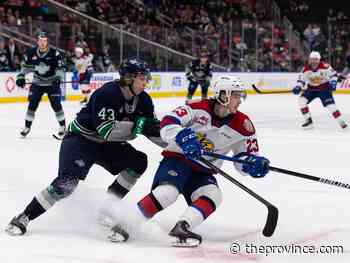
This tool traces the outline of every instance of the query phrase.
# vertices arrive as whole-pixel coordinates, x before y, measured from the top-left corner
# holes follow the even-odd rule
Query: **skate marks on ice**
[[[182,260],[191,260],[197,262],[244,262],[248,261],[269,262],[291,262],[292,260],[296,262],[309,262],[311,259],[320,262],[348,262],[343,256],[349,253],[350,251],[341,241],[336,241],[336,236],[340,233],[345,236],[349,234],[350,230],[346,231],[340,228],[331,228],[317,231],[311,231],[308,233],[303,232],[297,233],[283,233],[271,239],[265,238],[260,238],[260,231],[256,231],[256,235],[247,231],[247,235],[242,234],[242,237],[233,238],[230,242],[216,242],[210,241],[210,238],[199,247],[195,249],[176,249],[172,254],[176,257]],[[299,253],[298,248],[307,248],[313,247],[318,252],[312,253]],[[320,249],[325,246],[334,246],[334,252],[330,253],[321,253]],[[272,253],[271,247],[275,247]],[[258,253],[254,251],[259,251]]]

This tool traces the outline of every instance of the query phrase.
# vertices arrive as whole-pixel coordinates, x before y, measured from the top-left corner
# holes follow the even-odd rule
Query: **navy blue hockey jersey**
[[[37,83],[41,85],[50,85],[53,80],[57,78],[63,80],[64,76],[64,63],[62,54],[54,48],[49,47],[45,53],[40,53],[38,47],[34,47],[29,49],[24,57],[24,60],[22,64],[22,72],[20,73],[26,74],[34,71],[33,83]]]
[[[86,137],[94,138],[98,141],[107,141],[110,134],[116,121],[135,121],[137,117],[155,118],[154,107],[151,97],[144,91],[140,95],[133,97],[129,102],[124,98],[119,85],[119,81],[113,81],[105,84],[94,92],[91,96],[87,104],[77,115],[74,121],[69,124],[68,131],[72,133],[85,135]]]

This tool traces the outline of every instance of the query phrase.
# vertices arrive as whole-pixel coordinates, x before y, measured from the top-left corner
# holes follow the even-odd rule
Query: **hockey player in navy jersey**
[[[65,121],[65,117],[61,102],[61,91],[60,84],[64,77],[64,63],[62,54],[57,50],[49,46],[48,39],[45,32],[39,32],[37,40],[37,47],[31,48],[29,49],[24,57],[24,61],[22,65],[22,71],[17,75],[16,84],[19,87],[23,88],[25,85],[25,74],[33,72],[34,74],[32,83],[29,90],[28,97],[29,102],[25,118],[25,125],[20,133],[22,137],[26,137],[29,133],[31,129],[32,123],[35,117],[35,113],[44,94],[47,94],[52,108],[55,112],[56,118],[59,124],[58,135],[60,138],[64,135],[66,123]]]
[[[187,100],[191,100],[199,84],[201,88],[201,98],[206,99],[208,95],[208,91],[210,84],[212,76],[212,68],[211,64],[209,60],[209,54],[206,52],[202,52],[199,59],[195,59],[186,65],[186,78],[188,79],[189,83],[187,96]]]
[[[93,164],[100,165],[113,175],[118,175],[114,182],[108,187],[108,191],[120,200],[127,194],[147,168],[148,163],[146,154],[136,149],[128,142],[136,137],[134,130],[137,129],[138,133],[143,134],[155,143],[163,147],[167,145],[160,139],[160,125],[155,116],[153,103],[151,98],[144,90],[150,77],[150,72],[147,66],[143,61],[132,59],[123,62],[119,68],[120,80],[108,82],[94,92],[87,103],[76,116],[75,120],[71,122],[63,139],[60,150],[58,175],[49,186],[35,196],[22,213],[13,218],[6,229],[7,233],[11,235],[22,235],[26,232],[28,223],[47,211],[58,201],[72,194],[80,180],[84,180]]]
[[[249,175],[256,178],[264,177],[269,172],[269,160],[259,155],[259,148],[254,126],[248,116],[238,110],[242,98],[246,95],[245,90],[238,78],[227,76],[221,76],[213,86],[215,94],[214,98],[178,107],[164,117],[161,122],[161,138],[169,144],[162,153],[163,157],[154,178],[151,192],[140,200],[134,210],[126,211],[131,215],[128,222],[116,222],[109,237],[112,242],[126,241],[129,236],[128,230],[133,228],[127,224],[137,221],[137,225],[151,218],[174,203],[181,194],[189,205],[169,234],[169,235],[176,238],[175,246],[196,246],[201,243],[202,237],[191,230],[199,225],[211,215],[218,208],[222,201],[222,193],[212,170],[198,160],[202,154],[202,150],[211,151],[221,154],[226,154],[232,151],[235,156],[249,161],[249,164],[234,164],[236,169],[244,175]],[[221,167],[223,160],[202,156],[217,166]]]

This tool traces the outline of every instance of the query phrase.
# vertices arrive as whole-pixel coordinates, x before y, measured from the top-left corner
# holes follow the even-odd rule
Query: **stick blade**
[[[278,90],[266,91],[260,90],[253,84],[251,85],[255,92],[259,94],[281,94],[292,93],[292,90]]]
[[[262,92],[253,84],[252,83],[252,87],[256,93],[262,94]]]
[[[274,205],[270,205],[266,208],[268,208],[268,214],[265,226],[263,230],[263,235],[267,237],[271,237],[274,232],[277,225],[278,217],[278,211],[277,207],[273,206]]]

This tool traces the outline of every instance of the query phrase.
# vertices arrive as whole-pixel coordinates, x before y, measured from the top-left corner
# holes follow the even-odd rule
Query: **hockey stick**
[[[350,184],[340,182],[324,178],[322,178],[306,174],[293,171],[276,167],[270,166],[270,170],[276,172],[286,174],[297,177],[318,182],[348,189],[350,189]],[[215,153],[208,152],[204,152],[204,155],[206,155],[219,159],[226,160],[234,162],[243,163],[249,163],[249,162],[233,157],[228,156]]]
[[[62,137],[57,135],[58,134],[52,134],[53,138],[60,141],[63,139],[63,135]]]
[[[221,175],[234,184],[261,202],[266,206],[268,210],[268,214],[266,222],[263,231],[263,235],[267,237],[273,236],[272,235],[276,227],[278,219],[278,211],[277,207],[276,207],[253,191],[242,184],[220,169],[209,161],[201,157],[200,160],[202,162],[213,170],[217,173]]]
[[[259,89],[254,85],[256,84],[253,84],[251,85],[255,92],[259,94],[280,94],[291,93],[294,91],[290,90],[285,90],[269,91],[263,91]]]

